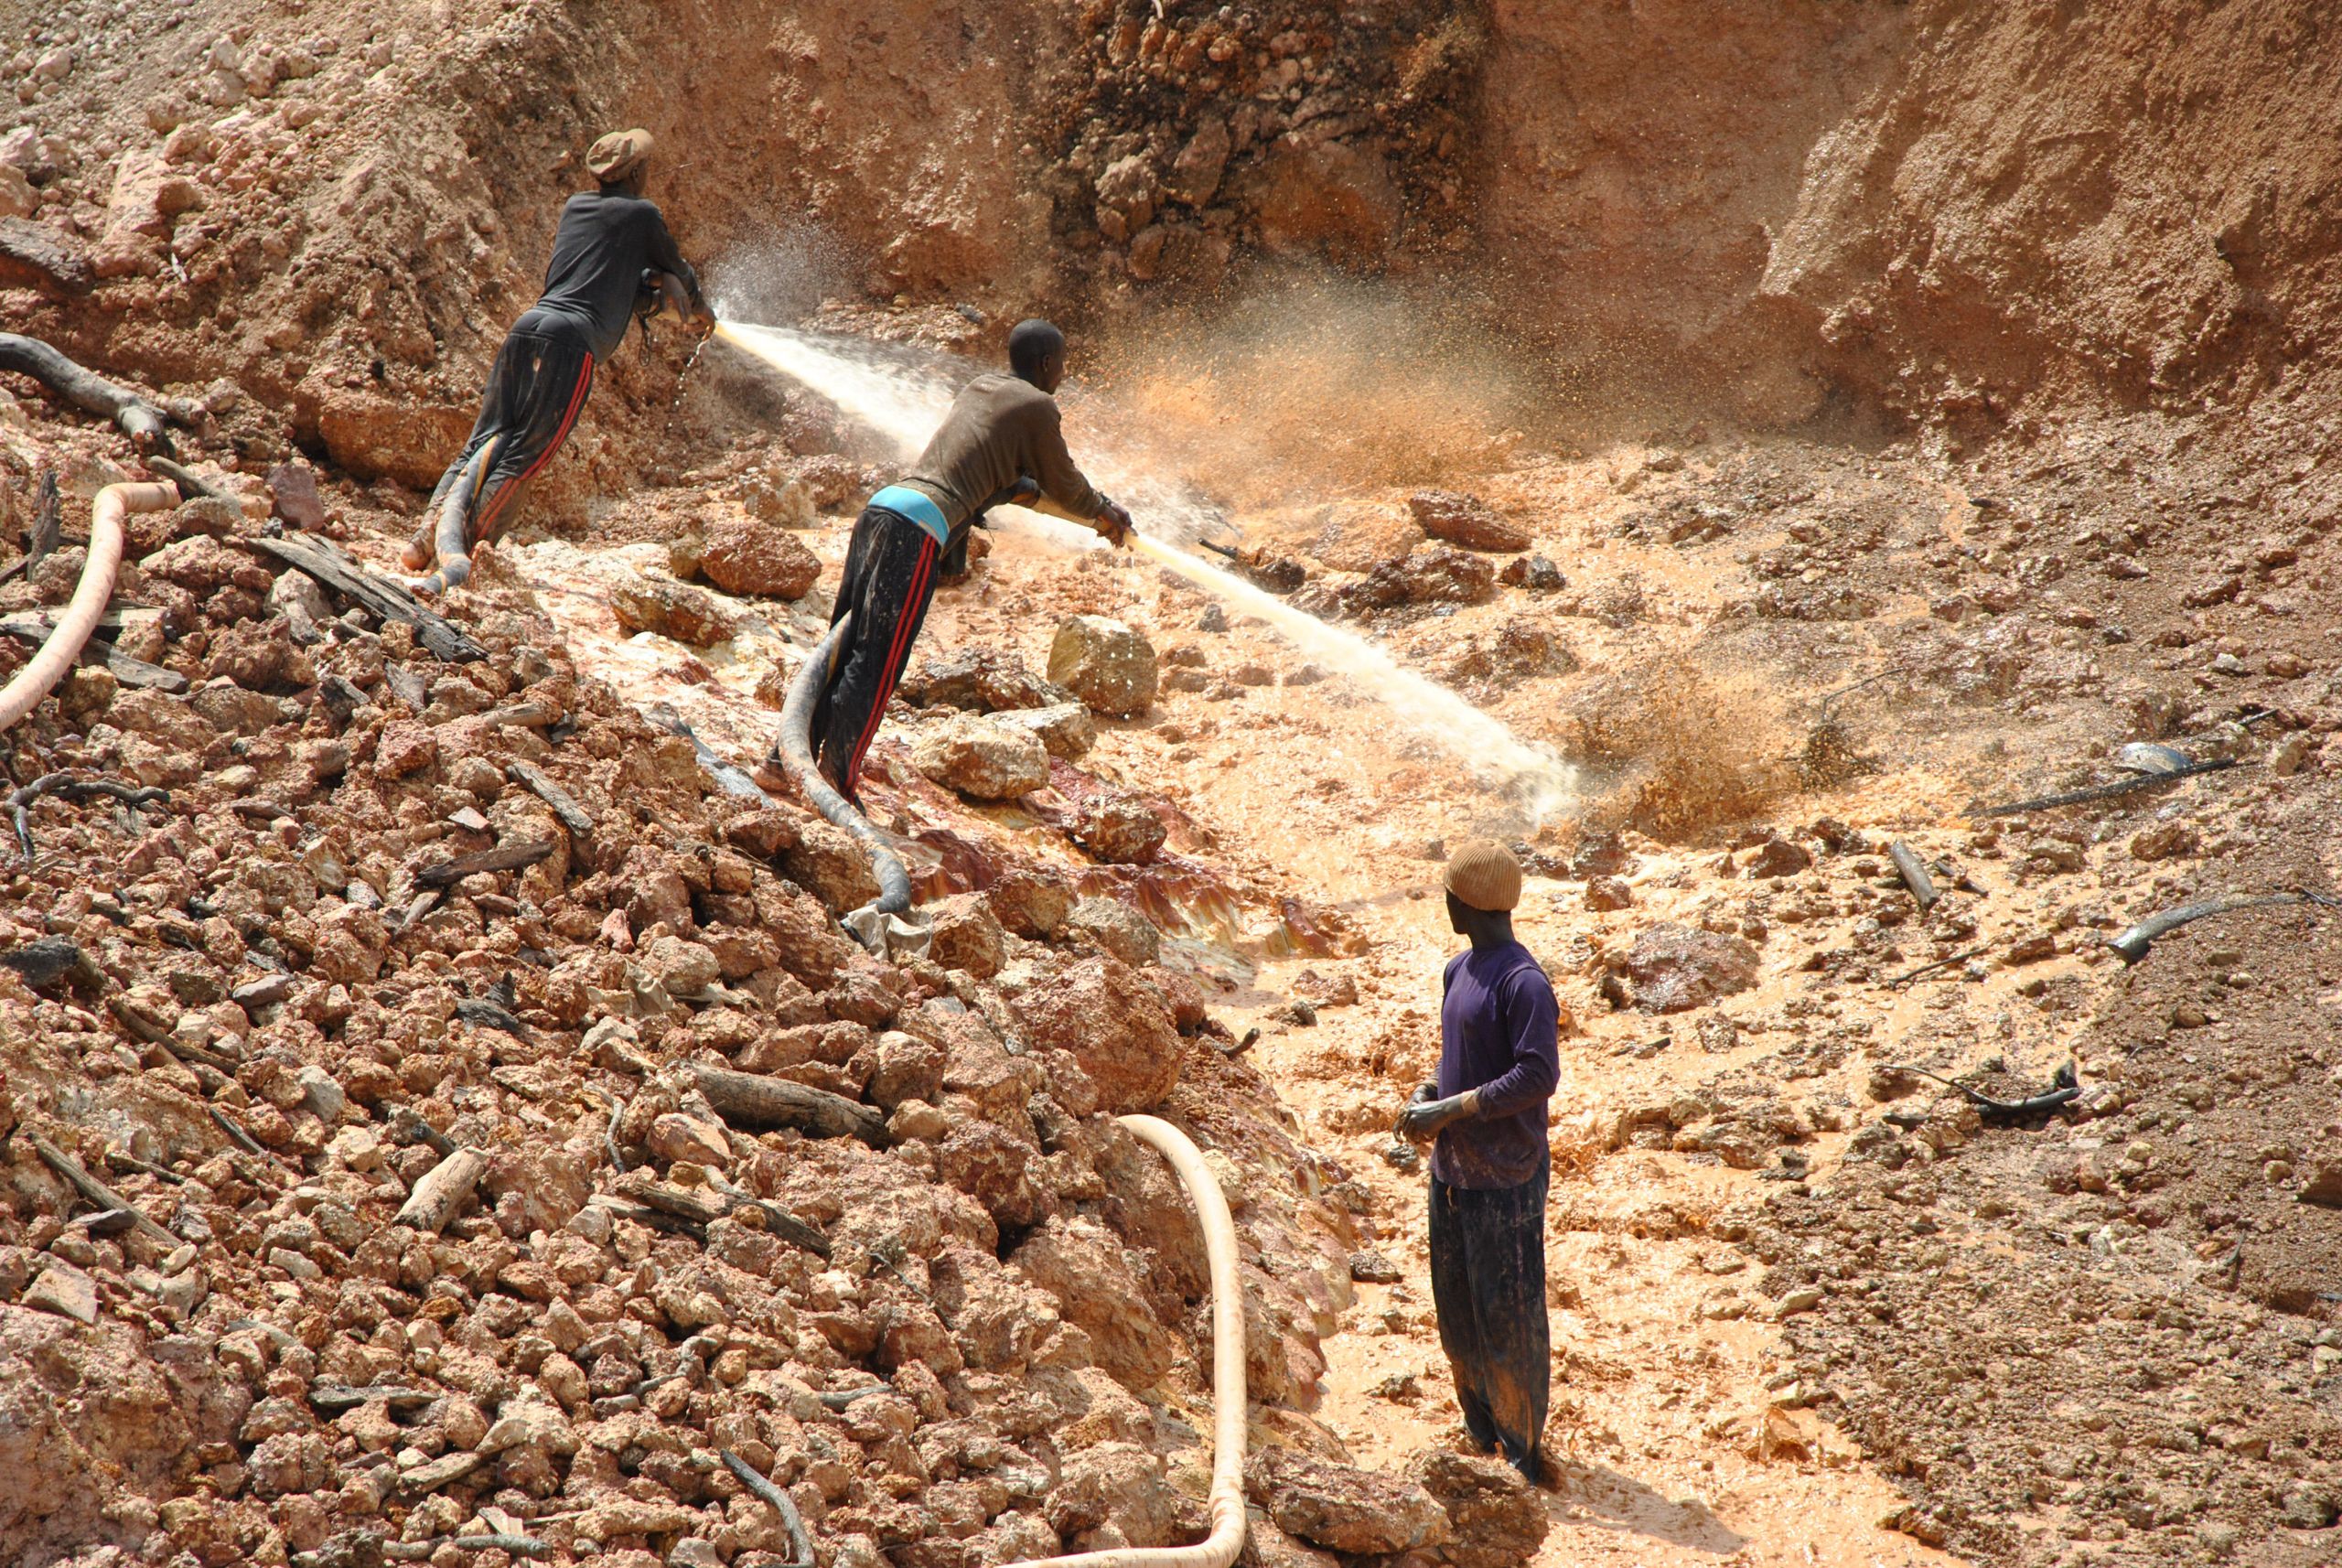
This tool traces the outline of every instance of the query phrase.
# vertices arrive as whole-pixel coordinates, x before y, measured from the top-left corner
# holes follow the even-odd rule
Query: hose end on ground
[[[881,896],[856,915],[871,914],[881,918],[870,923],[883,931],[886,917],[899,916],[911,909],[913,896],[908,873],[900,860],[857,810],[822,775],[811,753],[811,728],[812,713],[853,625],[852,611],[842,617],[810,653],[790,684],[784,704],[775,749],[784,776],[800,799],[816,809],[825,819],[855,839],[869,857]],[[849,927],[866,946],[871,942],[860,929]]]
[[[1212,1290],[1214,1432],[1213,1471],[1209,1492],[1210,1532],[1203,1541],[1184,1547],[1126,1548],[1054,1557],[1025,1564],[1022,1568],[1230,1568],[1245,1548],[1246,1522],[1241,1478],[1249,1417],[1244,1320],[1238,1271],[1238,1249],[1232,1218],[1218,1179],[1191,1139],[1173,1124],[1151,1115],[1127,1114],[1116,1118],[1124,1129],[1159,1152],[1171,1164],[1195,1204],[1206,1245]]]
[[[36,706],[72,667],[113,594],[124,549],[126,514],[163,510],[179,504],[179,487],[167,481],[119,483],[102,488],[93,499],[90,542],[82,575],[55,628],[28,663],[0,692],[0,731],[14,725]]]

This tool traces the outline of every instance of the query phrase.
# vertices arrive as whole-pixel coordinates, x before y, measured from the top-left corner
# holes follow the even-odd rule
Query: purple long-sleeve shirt
[[[1547,1155],[1547,1102],[1558,1081],[1558,1005],[1549,980],[1525,947],[1513,942],[1486,951],[1467,950],[1451,961],[1445,972],[1438,1091],[1443,1099],[1478,1089],[1482,1106],[1477,1117],[1451,1124],[1438,1135],[1432,1156],[1433,1176],[1450,1186],[1471,1189],[1508,1188],[1531,1179]]]

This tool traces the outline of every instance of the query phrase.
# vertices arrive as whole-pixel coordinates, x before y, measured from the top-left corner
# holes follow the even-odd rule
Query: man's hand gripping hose
[[[1442,1099],[1438,1096],[1436,1084],[1426,1082],[1418,1087],[1398,1118],[1393,1131],[1416,1144],[1432,1143],[1445,1127],[1476,1115],[1479,1107],[1476,1090]]]

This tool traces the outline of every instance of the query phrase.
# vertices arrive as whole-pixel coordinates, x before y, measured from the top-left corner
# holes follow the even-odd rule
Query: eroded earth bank
[[[1203,1537],[1210,1423],[1209,1282],[1191,1206],[1115,1113],[1162,1115],[1204,1147],[1239,1226],[1251,1410],[1248,1561],[1268,1568],[1583,1563],[2321,1563],[2342,1551],[2342,954],[2332,908],[2302,899],[2207,918],[2125,957],[2110,940],[2151,913],[2230,893],[2330,895],[2342,866],[2332,312],[2334,24],[2312,4],[1615,5],[1198,5],[66,4],[12,9],[0,151],[0,322],[151,398],[208,497],[133,518],[113,604],[81,663],[0,746],[13,820],[0,856],[0,1556],[38,1564],[788,1563],[780,1488],[824,1568],[969,1568]],[[615,356],[527,519],[424,625],[346,585],[393,566],[601,130],[643,124],[673,153],[652,190],[725,311],[948,386],[1043,311],[1074,332],[1073,450],[1140,486],[1142,532],[1238,550],[1245,580],[1445,693],[1424,700],[1243,596],[1010,516],[936,604],[865,784],[935,924],[925,956],[874,959],[836,925],[873,887],[854,846],[782,792],[742,788],[830,604],[855,510],[904,461],[848,394],[661,327]],[[1445,847],[1480,832],[1512,842],[1531,873],[1519,923],[1567,1014],[1552,1137],[1552,1487],[1466,1455],[1427,1290],[1422,1170],[1388,1128],[1436,1056]],[[0,677],[22,667],[82,575],[94,496],[156,455],[12,372],[0,400]],[[1466,703],[1550,759],[1541,789],[1493,784],[1441,703]]]

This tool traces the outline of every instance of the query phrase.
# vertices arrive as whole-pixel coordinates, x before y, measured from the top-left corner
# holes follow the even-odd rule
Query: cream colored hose
[[[33,658],[0,693],[0,731],[14,725],[38,704],[73,665],[113,592],[124,542],[124,516],[129,512],[153,512],[177,505],[180,498],[177,485],[166,482],[114,484],[102,489],[94,499],[91,533],[84,570],[74,593],[58,624]]]
[[[1230,1568],[1242,1550],[1246,1530],[1241,1476],[1249,1414],[1244,1322],[1240,1293],[1236,1240],[1230,1211],[1219,1183],[1194,1144],[1176,1128],[1155,1117],[1133,1114],[1117,1118],[1123,1126],[1161,1153],[1176,1170],[1198,1209],[1206,1242],[1213,1294],[1214,1460],[1209,1496],[1212,1529],[1204,1542],[1176,1548],[1126,1548],[1056,1557],[1026,1564],[1031,1568]]]

